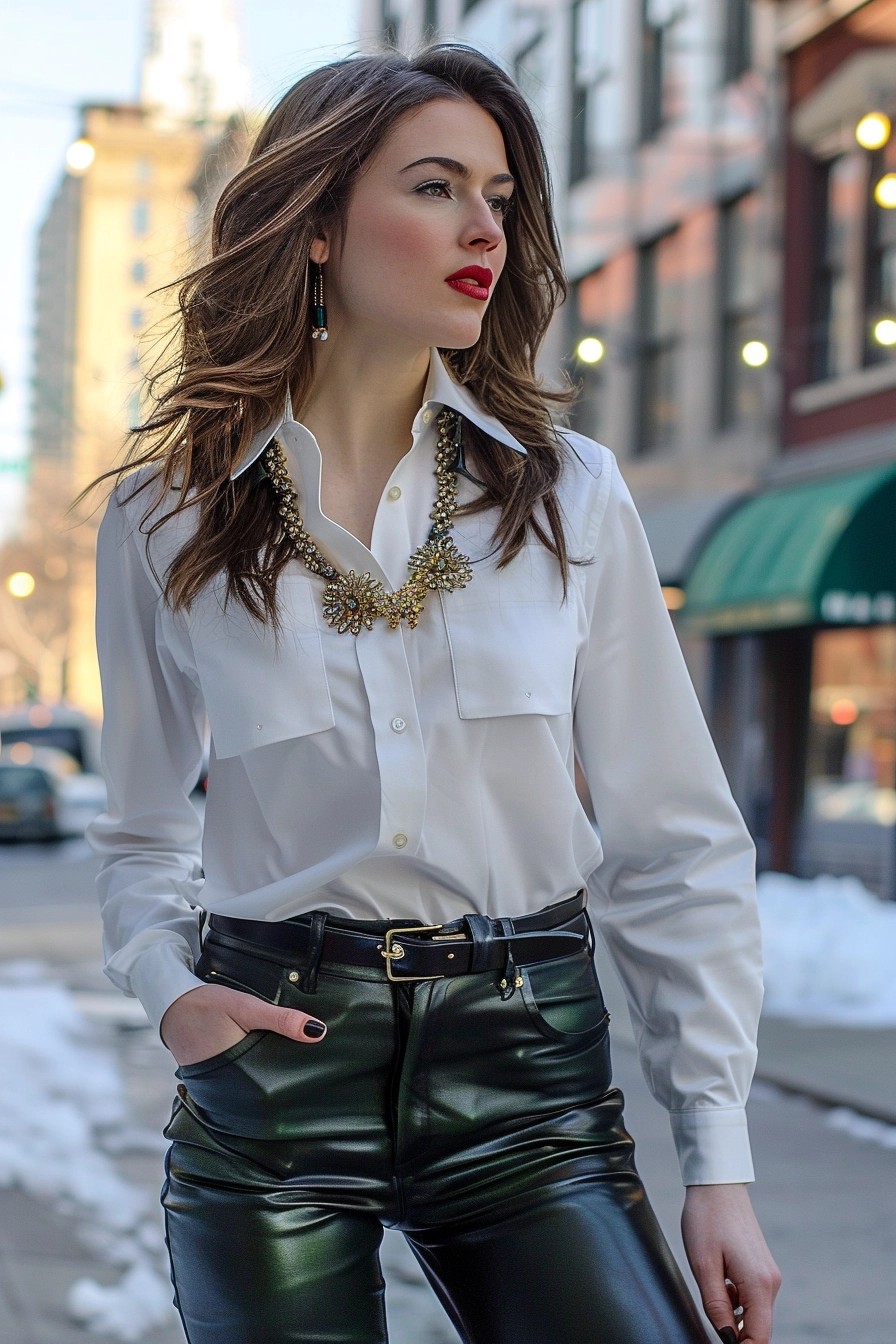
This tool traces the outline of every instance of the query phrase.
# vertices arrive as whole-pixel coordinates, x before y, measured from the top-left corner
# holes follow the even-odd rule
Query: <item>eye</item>
[[[493,197],[489,198],[489,204],[492,210],[502,217],[506,216],[514,204],[513,198],[509,196],[498,195]]]
[[[445,180],[433,180],[424,183],[416,188],[416,192],[434,197],[439,196],[450,195],[451,188],[449,182]]]

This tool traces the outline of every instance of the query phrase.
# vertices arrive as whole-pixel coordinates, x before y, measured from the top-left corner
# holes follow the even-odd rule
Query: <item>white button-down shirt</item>
[[[190,512],[165,525],[149,544],[138,528],[148,491],[129,502],[126,481],[106,511],[98,548],[98,643],[105,701],[104,758],[110,805],[89,831],[102,862],[99,880],[109,978],[139,997],[156,1025],[174,999],[196,986],[197,907],[239,918],[278,920],[320,908],[352,919],[408,918],[435,925],[472,912],[495,916],[530,913],[588,884],[592,913],[622,975],[647,1080],[670,1113],[686,1183],[752,1179],[743,1107],[753,1069],[760,986],[753,846],[730,793],[684,665],[641,525],[610,451],[563,430],[566,464],[559,491],[573,568],[565,603],[556,560],[534,541],[505,568],[497,568],[491,513],[456,520],[454,536],[475,574],[466,589],[430,596],[417,628],[392,630],[384,620],[355,637],[330,629],[321,617],[322,582],[295,560],[280,576],[283,628],[279,635],[222,598],[223,583],[210,584],[188,612],[173,613],[161,599],[157,578],[190,534]],[[257,437],[237,471],[252,464],[276,430],[288,456],[308,531],[338,569],[368,572],[394,590],[406,580],[408,556],[426,539],[434,496],[435,413],[447,405],[521,453],[521,445],[455,383],[434,351],[423,405],[414,421],[412,447],[395,467],[377,507],[370,550],[320,510],[321,455],[313,435],[290,416]],[[212,735],[204,834],[188,797],[206,750],[206,715]],[[575,792],[575,755],[588,779],[596,820],[592,825]],[[460,501],[474,497],[476,486],[460,477]]]

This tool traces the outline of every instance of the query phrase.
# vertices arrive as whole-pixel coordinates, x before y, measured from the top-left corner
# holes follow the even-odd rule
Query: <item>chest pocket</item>
[[[474,580],[467,588],[442,596],[459,716],[463,719],[525,715],[560,716],[571,712],[577,650],[578,621],[575,584],[571,582],[568,602],[563,602],[562,585],[554,558],[540,545],[527,546],[506,570],[474,565]]]
[[[217,587],[203,594],[190,613],[189,626],[195,659],[217,756],[221,758],[236,756],[273,743],[333,728],[334,718],[310,582],[302,575],[282,574],[278,582],[282,629],[278,633],[254,619],[242,606],[232,601],[225,607]]]

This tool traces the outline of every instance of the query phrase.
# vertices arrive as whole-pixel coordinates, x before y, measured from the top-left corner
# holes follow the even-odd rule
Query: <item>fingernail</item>
[[[303,1034],[310,1039],[318,1039],[324,1036],[326,1032],[326,1025],[315,1019],[307,1021],[303,1029]]]
[[[737,1332],[731,1327],[726,1326],[716,1330],[723,1344],[738,1344]]]

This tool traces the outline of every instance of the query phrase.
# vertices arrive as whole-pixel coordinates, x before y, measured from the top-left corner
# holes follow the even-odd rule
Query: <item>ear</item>
[[[329,243],[324,238],[315,238],[312,242],[309,253],[310,260],[318,264],[322,265],[328,260],[329,254]]]

